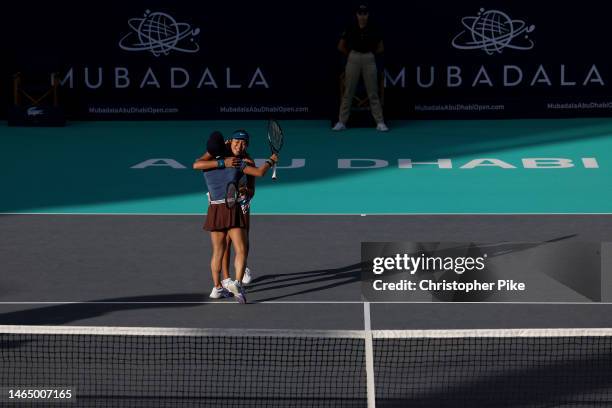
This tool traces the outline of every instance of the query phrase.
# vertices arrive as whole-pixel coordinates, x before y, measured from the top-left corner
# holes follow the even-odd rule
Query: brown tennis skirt
[[[208,211],[204,225],[204,229],[208,231],[221,231],[233,228],[242,228],[249,229],[249,211],[245,215],[238,204],[234,208],[230,209],[224,204],[209,204]]]

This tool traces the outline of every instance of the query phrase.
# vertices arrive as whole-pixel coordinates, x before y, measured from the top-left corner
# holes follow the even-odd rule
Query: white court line
[[[375,408],[376,404],[375,389],[374,364],[373,341],[371,325],[370,309],[370,305],[367,301],[363,303],[364,311],[365,353],[367,389],[367,408]]]
[[[362,301],[253,301],[248,304],[362,304],[366,303],[375,304],[412,304],[443,305],[480,304],[489,305],[493,304],[506,305],[612,305],[612,302],[510,302],[433,302],[387,301],[366,302]],[[132,302],[77,301],[6,301],[0,302],[0,305],[59,304],[111,304],[120,305],[143,304],[205,304],[232,305],[238,303],[226,300],[224,301],[180,301],[140,302],[136,301]]]
[[[158,301],[160,302],[151,301],[147,302],[143,301],[112,302],[100,301],[31,301],[17,301],[13,302],[9,301],[4,302],[0,302],[0,305],[37,304],[111,304],[120,305],[143,304],[239,304],[235,302],[226,300],[224,301]],[[358,301],[264,301],[262,302],[254,301],[248,303],[252,304],[256,303],[263,304],[361,304],[364,302]]]
[[[508,212],[492,213],[466,213],[460,212],[454,213],[450,212],[448,213],[251,213],[251,216],[362,216],[440,216],[456,215],[477,216],[502,216],[525,215],[551,216],[562,215],[584,216],[595,215],[612,215],[612,212],[590,212],[586,213],[562,212],[532,212],[512,213]],[[183,216],[202,216],[206,214],[202,213],[82,213],[60,212],[0,212],[0,215],[67,215],[76,216],[80,215],[85,216]]]

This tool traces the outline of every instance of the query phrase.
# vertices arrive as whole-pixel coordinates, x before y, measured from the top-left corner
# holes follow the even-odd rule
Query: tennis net
[[[16,404],[24,406],[68,405],[81,407],[205,407],[209,406],[274,407],[367,407],[370,393],[370,406],[389,407],[575,407],[612,405],[612,329],[410,331],[339,331],[187,329],[23,326],[0,326],[0,405]],[[51,388],[72,389],[72,403],[65,400],[9,400],[9,390]]]

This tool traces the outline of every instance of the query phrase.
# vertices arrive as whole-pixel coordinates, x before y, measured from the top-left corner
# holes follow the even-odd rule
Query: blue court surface
[[[252,205],[253,214],[413,214],[612,213],[612,188],[610,183],[612,156],[612,119],[568,119],[563,120],[439,121],[396,122],[389,133],[378,133],[371,129],[353,129],[338,133],[332,132],[325,121],[286,121],[282,123],[286,136],[279,172],[280,180],[275,184],[268,178],[258,181],[257,196]],[[191,169],[192,162],[204,152],[206,138],[215,129],[229,135],[236,128],[246,128],[254,137],[248,152],[255,158],[268,158],[265,121],[207,121],[169,122],[76,122],[62,129],[4,128],[1,133],[1,181],[5,193],[0,208],[2,213],[57,213],[200,214],[206,211],[205,188],[201,174]]]

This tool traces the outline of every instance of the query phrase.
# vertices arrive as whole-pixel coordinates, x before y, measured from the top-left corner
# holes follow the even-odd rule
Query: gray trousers
[[[352,102],[361,76],[363,76],[372,115],[377,123],[384,122],[382,107],[378,92],[378,77],[374,53],[363,53],[351,51],[348,56],[348,60],[345,69],[345,89],[341,102],[339,118],[340,122],[345,123],[348,121]]]

